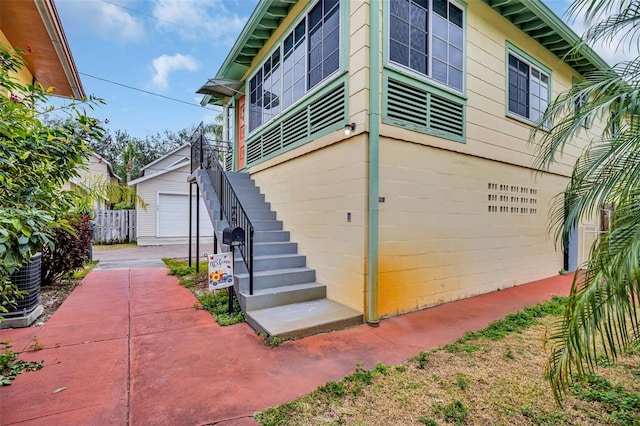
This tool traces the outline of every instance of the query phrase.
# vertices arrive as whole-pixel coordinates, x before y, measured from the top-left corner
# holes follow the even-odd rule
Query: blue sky
[[[194,92],[217,72],[255,6],[258,0],[54,0],[86,92],[104,99],[108,103],[91,114],[108,122],[108,131],[125,130],[135,138],[167,129],[177,131],[203,121],[210,122],[221,110],[217,107],[199,108],[200,96]],[[553,0],[545,2],[559,17],[563,15],[569,3],[567,0]],[[178,102],[121,86],[127,86],[185,102]],[[581,33],[581,27],[574,25],[577,32]],[[604,51],[605,59],[613,61]]]
[[[203,121],[210,122],[221,110],[217,107],[199,107],[200,95],[195,94],[196,90],[217,72],[255,6],[255,0],[54,0],[86,93],[104,99],[107,104],[91,112],[93,116],[110,121],[106,127],[109,131],[126,130],[131,136],[140,137],[166,129],[176,131]],[[186,102],[177,102],[124,87],[120,84]]]

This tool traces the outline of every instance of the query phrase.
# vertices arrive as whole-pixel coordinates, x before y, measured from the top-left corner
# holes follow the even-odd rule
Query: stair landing
[[[329,299],[318,299],[305,302],[289,304],[270,308],[246,312],[245,318],[253,328],[270,336],[283,339],[304,337],[310,335],[349,327],[362,324],[364,318],[361,313]]]

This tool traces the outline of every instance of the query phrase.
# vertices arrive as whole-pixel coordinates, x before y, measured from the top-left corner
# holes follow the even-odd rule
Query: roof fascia
[[[80,100],[86,97],[72,54],[56,9],[52,0],[33,0],[37,9],[46,28],[56,52],[56,54],[65,73],[75,99]]]
[[[563,21],[540,0],[520,0],[521,3],[542,20],[567,42],[571,45],[575,46],[581,42],[581,38]],[[612,68],[599,56],[588,45],[584,44],[577,50],[576,54],[583,56],[597,69],[607,69]]]
[[[235,58],[239,55],[254,31],[256,30],[261,20],[265,15],[270,6],[273,4],[274,0],[260,0],[257,4],[253,12],[226,58],[215,77],[220,78],[240,79],[240,77],[232,76],[227,74],[233,71],[237,71],[239,64],[234,64]],[[249,67],[243,67],[245,72]]]

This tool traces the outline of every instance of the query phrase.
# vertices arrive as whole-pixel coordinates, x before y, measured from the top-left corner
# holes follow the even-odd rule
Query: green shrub
[[[124,202],[125,201],[117,203],[113,206],[113,210],[131,210],[135,209],[135,203],[131,202]]]

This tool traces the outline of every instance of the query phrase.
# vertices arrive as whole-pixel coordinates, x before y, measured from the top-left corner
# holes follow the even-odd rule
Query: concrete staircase
[[[363,314],[326,298],[326,286],[316,282],[316,271],[306,266],[306,257],[298,253],[297,243],[290,241],[290,232],[283,230],[282,221],[277,220],[276,213],[272,211],[264,196],[247,173],[235,173],[227,172],[226,175],[254,227],[254,293],[249,295],[249,275],[240,254],[236,252],[234,265],[235,281],[234,287],[247,322],[257,331],[282,339],[303,337],[312,334],[339,329],[362,323]],[[198,170],[195,175],[220,242],[222,229],[229,226],[227,220],[217,220],[220,216],[220,207],[218,199],[206,171]],[[225,252],[229,248],[223,246]]]

